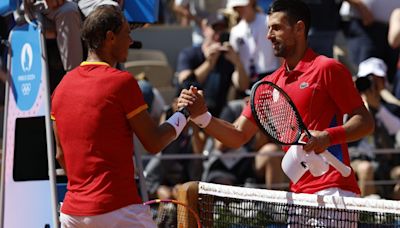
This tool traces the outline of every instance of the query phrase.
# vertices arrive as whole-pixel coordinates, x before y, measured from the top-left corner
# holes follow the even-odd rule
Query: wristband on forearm
[[[166,123],[170,124],[173,128],[174,126],[175,132],[176,134],[175,139],[178,138],[178,137],[184,128],[187,122],[187,119],[186,114],[180,111],[176,111],[167,121],[166,119]]]
[[[346,143],[346,134],[345,130],[343,126],[336,126],[338,127],[328,128],[324,130],[328,132],[328,133],[330,141],[330,144],[333,145],[339,144]]]
[[[196,117],[197,118],[192,118],[191,120],[197,125],[201,128],[203,128],[207,127],[210,122],[212,118],[212,116],[210,112],[206,112],[202,114]]]

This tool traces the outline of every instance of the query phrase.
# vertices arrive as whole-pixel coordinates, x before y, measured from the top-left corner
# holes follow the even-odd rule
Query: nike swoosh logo
[[[307,167],[306,163],[303,161],[300,162],[300,163],[303,168],[306,169]]]
[[[180,123],[178,118],[177,121],[175,123],[176,126],[179,127]]]

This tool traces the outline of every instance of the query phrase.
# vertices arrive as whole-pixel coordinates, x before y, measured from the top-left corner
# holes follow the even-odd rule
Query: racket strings
[[[177,221],[177,208],[175,204],[171,203],[159,203],[158,206],[153,213],[153,218],[156,223],[158,227],[176,227]]]
[[[261,123],[266,131],[274,138],[281,142],[286,144],[290,144],[296,142],[300,136],[301,128],[294,109],[287,100],[286,97],[281,95],[279,91],[268,85],[266,85],[262,88],[259,88],[258,91],[259,91],[256,97],[255,108],[256,114]]]
[[[185,223],[189,221],[196,225],[196,219],[193,214],[192,215],[189,209],[184,206],[171,202],[160,202],[158,203],[154,203],[150,205],[152,209],[153,219],[157,225],[158,228],[178,228],[185,227]]]

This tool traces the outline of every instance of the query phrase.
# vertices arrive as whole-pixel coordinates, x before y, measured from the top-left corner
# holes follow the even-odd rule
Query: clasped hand
[[[206,105],[202,90],[198,90],[196,87],[192,86],[191,85],[189,89],[183,89],[180,94],[178,98],[178,108],[186,107],[189,110],[191,119],[192,118],[194,118],[208,111],[207,105]]]

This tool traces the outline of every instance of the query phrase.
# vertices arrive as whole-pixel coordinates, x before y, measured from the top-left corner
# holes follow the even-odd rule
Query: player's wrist
[[[176,112],[169,118],[166,121],[166,123],[170,124],[174,129],[176,134],[174,139],[178,138],[178,137],[183,130],[186,125],[187,121],[187,117],[186,116],[191,114],[185,113],[185,111],[181,111],[184,109],[181,109]]]
[[[201,128],[204,128],[208,126],[211,121],[212,117],[211,113],[207,111],[207,112],[204,113],[200,115],[195,118],[190,119],[195,123],[195,124]]]
[[[328,136],[330,141],[330,144],[333,145],[339,144],[346,143],[346,132],[343,126],[336,126],[338,127],[334,127],[325,129],[326,132],[328,132]]]

